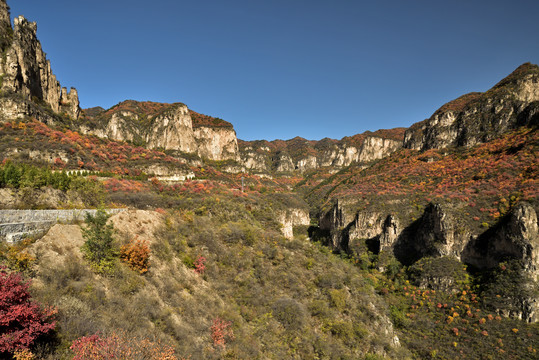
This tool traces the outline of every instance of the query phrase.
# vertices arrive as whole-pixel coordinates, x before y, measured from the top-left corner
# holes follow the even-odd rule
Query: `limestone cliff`
[[[302,172],[322,168],[331,168],[335,171],[356,162],[364,163],[379,159],[389,155],[401,147],[404,131],[403,127],[389,130],[380,130],[374,133],[368,132],[337,140],[326,138],[319,141],[312,141],[297,137],[289,140],[261,141],[239,141],[241,160],[246,169],[256,172],[290,172],[297,171]]]
[[[151,102],[139,102],[131,100],[127,100],[116,105],[106,111],[94,113],[85,111],[84,123],[81,127],[81,132],[120,141],[128,141],[140,145],[144,145],[153,149],[158,148],[166,150],[177,150],[187,153],[196,153],[197,148],[192,127],[192,123],[187,106],[181,103],[168,104]]]
[[[36,23],[27,21],[24,17],[20,16],[14,19],[14,28],[11,28],[9,8],[4,0],[0,0],[0,43],[1,49],[5,55],[2,60],[0,68],[2,98],[9,98],[2,102],[0,117],[7,119],[13,116],[21,118],[25,116],[34,116],[42,120],[50,120],[51,118],[46,109],[27,104],[32,101],[38,105],[44,104],[56,113],[64,113],[76,120],[80,114],[79,101],[77,91],[73,88],[69,91],[61,86],[52,72],[50,62],[47,58],[36,35],[37,29]]]
[[[304,209],[296,208],[292,208],[286,210],[279,213],[277,219],[282,227],[281,229],[284,237],[291,240],[294,236],[294,227],[301,226],[308,226],[310,223],[310,218],[309,213]]]
[[[127,141],[154,149],[172,150],[187,154],[195,155],[201,158],[215,161],[228,160],[238,160],[238,148],[236,134],[231,124],[223,120],[200,114],[188,109],[186,105],[179,103],[170,104],[151,102],[140,102],[132,100],[127,100],[116,105],[106,111],[100,108],[86,109],[80,128],[81,132],[120,141]]]
[[[174,106],[151,120],[149,131],[146,135],[147,146],[150,148],[158,148],[176,150],[188,153],[195,153],[197,150],[197,144],[195,140],[188,108],[184,104]]]
[[[404,147],[409,149],[424,150],[435,148],[444,148],[450,146],[472,146],[476,144],[489,141],[504,131],[523,125],[538,124],[539,78],[539,67],[529,63],[525,63],[485,93],[472,93],[464,95],[446,104],[436,111],[429,119],[415,124],[405,132]]]
[[[232,125],[224,120],[201,114],[194,111],[190,110],[190,114],[192,119],[194,135],[198,146],[198,155],[203,158],[216,161],[229,160],[239,161],[239,153],[237,137]]]
[[[468,263],[480,268],[492,268],[497,266],[501,262],[508,259],[518,259],[523,265],[525,270],[531,274],[535,281],[539,281],[539,231],[537,214],[534,208],[525,202],[517,206],[504,218],[495,226],[471,241],[467,246],[463,254],[463,260]]]
[[[515,303],[511,311],[499,310],[500,314],[532,321],[539,321],[539,299],[534,291],[527,288],[536,287],[539,279],[539,228],[536,211],[530,204],[522,203],[518,204],[494,226],[481,232],[468,227],[465,220],[459,216],[460,212],[449,205],[431,204],[426,207],[421,217],[416,220],[402,221],[404,217],[399,213],[387,214],[377,211],[360,210],[354,213],[354,206],[352,202],[348,204],[339,199],[330,210],[323,214],[320,220],[320,227],[328,233],[330,238],[329,246],[336,251],[364,252],[368,250],[376,254],[383,252],[393,254],[402,264],[411,265],[423,258],[451,258],[477,268],[495,270],[505,261],[515,261],[522,266],[519,275],[523,280],[522,291],[511,301]]]

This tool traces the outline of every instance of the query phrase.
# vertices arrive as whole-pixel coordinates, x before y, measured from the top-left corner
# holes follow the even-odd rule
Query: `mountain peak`
[[[518,67],[510,74],[506,77],[497,83],[493,88],[494,89],[500,88],[509,85],[513,84],[525,78],[530,75],[539,75],[539,66],[535,64],[529,63],[531,62],[526,62]]]

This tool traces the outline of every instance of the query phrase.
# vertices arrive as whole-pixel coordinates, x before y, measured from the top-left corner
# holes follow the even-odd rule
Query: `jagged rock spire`
[[[79,101],[77,92],[73,87],[69,93],[66,88],[62,88],[52,71],[50,62],[47,58],[36,35],[37,29],[37,24],[26,20],[23,16],[19,16],[14,19],[14,28],[11,27],[9,8],[5,0],[0,0],[0,47],[5,56],[3,57],[0,70],[2,75],[1,90],[3,94],[20,94],[27,102],[37,100],[48,104],[54,112],[67,114],[74,119],[78,119],[80,115]],[[18,110],[9,111],[1,109],[0,117],[13,117],[36,116],[39,114],[24,113],[27,106],[18,106]]]

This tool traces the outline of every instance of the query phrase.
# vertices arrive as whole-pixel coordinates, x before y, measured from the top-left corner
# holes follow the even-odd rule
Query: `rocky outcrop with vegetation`
[[[404,131],[403,127],[389,130],[381,130],[374,132],[368,132],[339,140],[326,138],[319,141],[311,141],[298,137],[289,140],[261,141],[240,141],[240,154],[242,163],[246,169],[255,172],[268,172],[287,173],[296,172],[303,173],[307,171],[325,168],[331,171],[348,166],[353,163],[367,163],[387,156],[402,147],[402,142]]]
[[[422,150],[444,148],[451,146],[472,146],[479,143],[483,143],[493,139],[501,133],[519,126],[538,124],[539,120],[537,112],[539,97],[539,67],[533,64],[525,63],[485,93],[472,93],[464,95],[446,104],[436,111],[429,119],[415,124],[406,131],[404,142],[404,148]]]

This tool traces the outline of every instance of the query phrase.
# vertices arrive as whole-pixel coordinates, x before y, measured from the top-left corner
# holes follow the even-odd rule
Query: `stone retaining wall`
[[[10,243],[19,241],[27,236],[35,235],[46,232],[51,226],[59,222],[64,223],[71,223],[77,221],[83,221],[87,213],[95,215],[98,210],[92,209],[71,209],[69,210],[0,210],[0,241],[5,240]],[[110,215],[116,214],[126,209],[109,209],[105,211]]]

